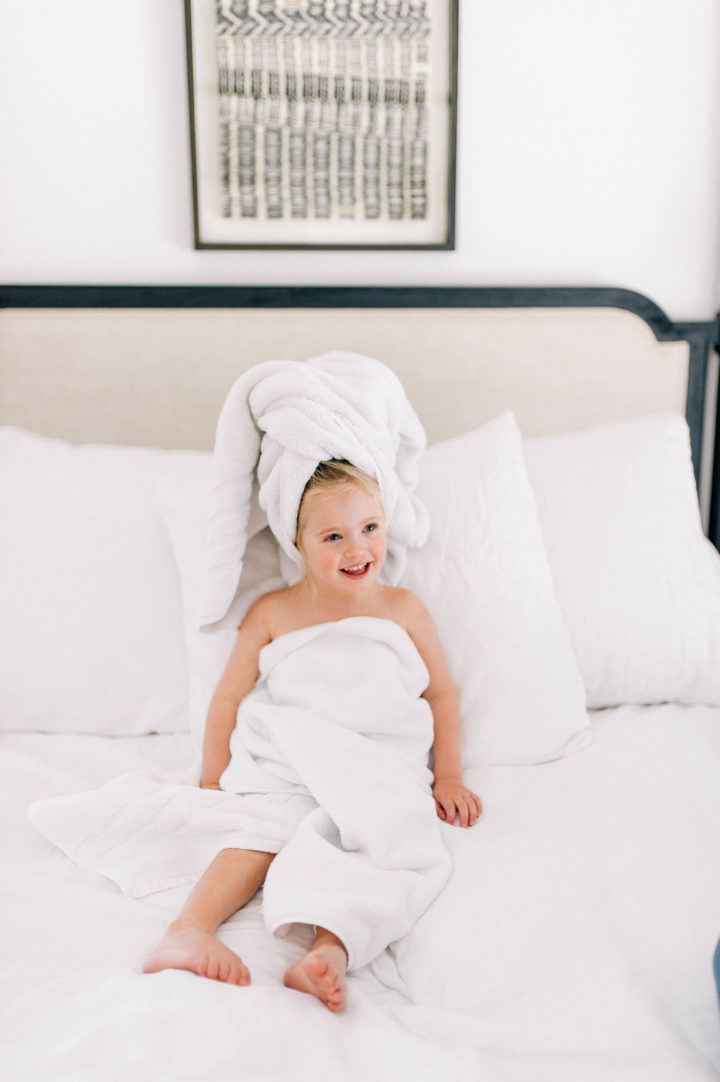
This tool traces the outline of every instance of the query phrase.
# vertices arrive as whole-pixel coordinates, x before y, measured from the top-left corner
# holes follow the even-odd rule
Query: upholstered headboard
[[[79,442],[106,442],[182,448],[212,447],[216,418],[227,391],[239,374],[259,361],[276,358],[305,359],[336,348],[369,354],[389,364],[399,374],[432,442],[465,431],[510,407],[528,436],[571,430],[597,423],[671,409],[687,414],[706,525],[718,537],[718,469],[712,481],[717,404],[717,380],[713,347],[717,339],[716,322],[674,323],[646,297],[626,290],[593,288],[398,288],[97,286],[0,286],[0,422]]]

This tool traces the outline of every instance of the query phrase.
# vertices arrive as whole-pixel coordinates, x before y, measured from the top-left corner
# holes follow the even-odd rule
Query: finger
[[[436,811],[439,818],[446,821],[446,814],[444,809],[440,802],[435,798]]]
[[[468,796],[469,826],[474,826],[481,813],[482,808],[479,800],[475,794],[469,791]]]
[[[469,826],[470,812],[467,800],[463,796],[457,800],[459,819],[459,823],[462,828]]]
[[[467,818],[466,827],[472,827],[477,820],[477,811],[474,802],[468,798],[467,803]]]

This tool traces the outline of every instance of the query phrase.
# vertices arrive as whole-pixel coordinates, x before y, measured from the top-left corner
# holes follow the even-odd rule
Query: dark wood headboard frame
[[[272,286],[0,285],[0,308],[405,308],[569,308],[620,308],[636,314],[648,324],[658,341],[687,341],[689,345],[689,367],[686,414],[691,433],[692,455],[696,478],[700,482],[703,437],[706,415],[714,418],[715,430],[708,535],[720,548],[720,391],[716,391],[710,410],[706,411],[706,393],[709,361],[713,350],[720,348],[720,318],[702,322],[673,322],[655,303],[641,294],[626,289],[598,287],[365,287]]]

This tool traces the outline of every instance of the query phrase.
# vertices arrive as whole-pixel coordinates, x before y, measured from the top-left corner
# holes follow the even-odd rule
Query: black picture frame
[[[459,0],[184,0],[195,249],[397,249],[452,250],[455,246],[455,209]]]

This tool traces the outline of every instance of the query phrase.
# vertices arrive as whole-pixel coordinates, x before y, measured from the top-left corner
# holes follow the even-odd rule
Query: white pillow
[[[688,426],[681,415],[669,413],[594,427],[581,432],[526,440],[524,446],[557,595],[579,662],[591,707],[670,701],[720,704],[720,555],[703,535],[691,459]]]
[[[178,578],[161,515],[153,505],[155,485],[170,452],[94,445],[77,446],[10,428],[0,428],[0,563],[3,578],[0,627],[0,728],[11,730],[126,735],[187,730],[187,673]]]
[[[434,520],[430,539],[423,550],[411,553],[404,583],[426,601],[437,622],[461,698],[464,716],[464,765],[489,762],[520,763],[549,761],[585,745],[590,739],[582,682],[555,600],[532,495],[522,455],[522,441],[514,418],[509,414],[467,436],[430,448],[422,461],[419,492]],[[200,744],[209,700],[226,663],[236,632],[199,633],[196,628],[211,480],[211,454],[188,452],[178,475],[164,481],[160,499],[180,572],[186,611],[186,638],[190,667],[190,716],[192,733]],[[266,591],[281,585],[277,543],[265,534],[246,555],[244,608]]]
[[[431,536],[422,550],[410,552],[403,583],[425,602],[437,625],[459,695],[463,720],[463,763],[466,768],[483,764],[528,764],[554,760],[589,743],[590,735],[583,684],[555,596],[534,500],[524,463],[521,435],[513,415],[508,413],[464,436],[430,447],[421,464],[418,494],[431,512]]]
[[[223,629],[200,633],[197,624],[202,592],[202,572],[205,555],[205,534],[210,512],[210,498],[212,490],[212,456],[210,452],[178,452],[170,470],[166,472],[158,489],[158,504],[162,511],[180,576],[184,613],[184,632],[189,668],[189,724],[196,744],[201,748],[209,702],[222,673],[236,637],[235,629]],[[267,592],[284,585],[280,572],[279,546],[268,529],[250,540],[243,564],[243,590],[238,611],[239,621],[255,600]]]

